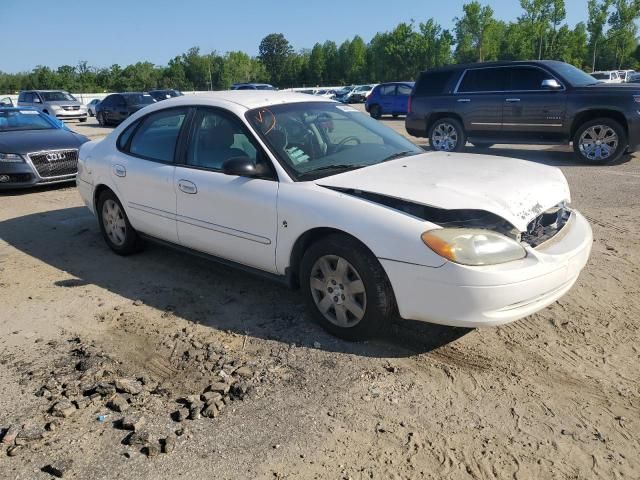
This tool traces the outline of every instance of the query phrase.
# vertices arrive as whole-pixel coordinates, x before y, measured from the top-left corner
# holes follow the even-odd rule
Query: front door
[[[173,108],[150,114],[126,128],[118,140],[118,152],[111,157],[111,174],[119,197],[124,206],[131,223],[136,230],[169,242],[178,243],[176,220],[176,192],[174,186],[175,165],[174,160],[178,140],[188,112],[187,108]]]
[[[275,256],[277,225],[277,206],[278,184],[275,173],[264,178],[242,177],[223,173],[223,165],[226,160],[236,157],[248,157],[256,163],[269,161],[238,118],[226,110],[202,107],[198,110],[194,118],[183,164],[177,166],[174,182],[177,195],[177,225],[180,244],[196,250],[252,267],[276,273]]]
[[[553,89],[543,86],[543,80],[557,80],[547,71],[535,66],[519,66],[510,68],[510,78],[503,106],[503,129],[505,137],[509,139],[538,141],[543,140],[553,141],[562,139],[565,129],[566,95],[564,87]]]

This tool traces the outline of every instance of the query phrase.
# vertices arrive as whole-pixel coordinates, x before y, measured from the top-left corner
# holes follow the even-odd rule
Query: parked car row
[[[595,71],[589,74],[601,83],[625,83],[630,82],[632,78],[636,73],[634,70],[613,70],[609,71]]]

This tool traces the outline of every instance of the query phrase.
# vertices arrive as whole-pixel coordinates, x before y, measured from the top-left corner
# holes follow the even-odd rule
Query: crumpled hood
[[[563,201],[570,201],[569,187],[563,173],[557,168],[511,158],[457,153],[429,152],[384,163],[316,180],[315,183],[321,186],[360,190],[405,200],[424,205],[445,209],[478,209],[488,211],[502,217],[521,231],[526,231],[527,224],[541,213]]]

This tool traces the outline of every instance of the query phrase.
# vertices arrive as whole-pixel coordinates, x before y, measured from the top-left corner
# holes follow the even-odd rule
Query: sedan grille
[[[78,150],[72,150],[63,150],[44,152],[29,154],[29,158],[36,169],[40,177],[47,178],[77,174]]]
[[[66,111],[74,111],[79,110],[80,107],[78,106],[62,106],[62,108]]]

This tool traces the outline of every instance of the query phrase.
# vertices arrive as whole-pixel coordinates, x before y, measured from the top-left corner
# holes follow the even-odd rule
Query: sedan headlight
[[[470,266],[493,265],[521,259],[526,256],[526,251],[518,242],[501,234],[489,230],[462,228],[446,228],[427,231],[421,235],[422,241],[437,254],[453,262]]]
[[[61,106],[57,105],[51,105],[51,109],[55,111],[61,110],[62,108]]]
[[[13,163],[22,163],[24,160],[22,156],[18,154],[6,153],[0,153],[0,162]]]

